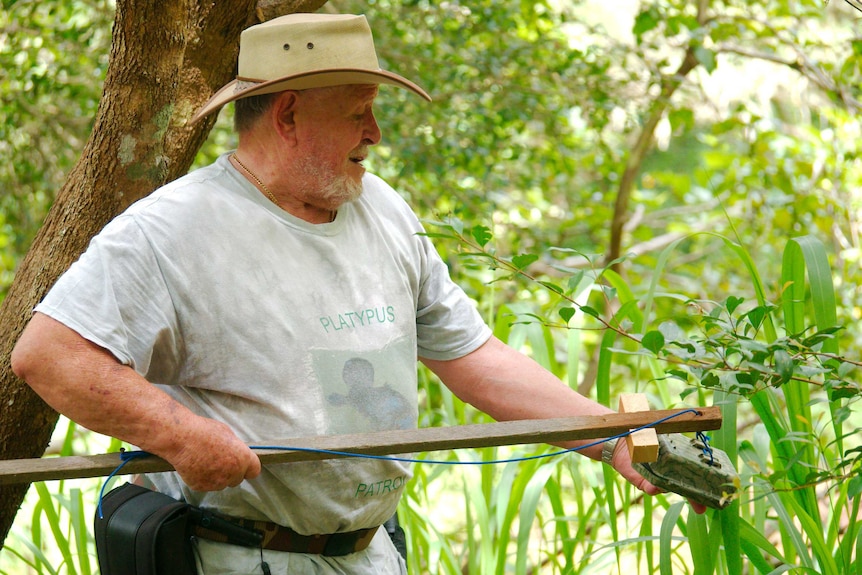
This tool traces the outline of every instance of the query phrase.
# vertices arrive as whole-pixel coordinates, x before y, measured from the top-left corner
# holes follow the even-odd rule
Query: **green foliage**
[[[624,247],[642,256],[625,263],[630,282],[649,281],[660,249],[681,236],[706,229],[757,246],[757,263],[776,275],[785,238],[810,233],[833,242],[839,281],[839,314],[844,320],[862,316],[858,290],[859,244],[856,234],[860,183],[858,102],[860,91],[860,58],[845,9],[813,0],[801,3],[709,2],[704,24],[697,23],[696,4],[688,2],[642,2],[631,16],[631,27],[625,30],[625,16],[582,2],[501,5],[490,2],[401,3],[381,0],[369,3],[330,2],[337,11],[366,11],[374,27],[384,64],[421,83],[436,99],[430,106],[399,90],[381,89],[380,121],[385,139],[372,159],[372,169],[396,185],[427,219],[452,215],[470,223],[479,213],[496,238],[495,249],[512,254],[541,254],[545,266],[584,267],[582,254],[596,262],[607,245],[614,204],[631,146],[653,108],[658,87],[676,67],[686,45],[693,44],[700,65],[674,95],[633,189]],[[723,243],[717,236],[691,237],[682,247],[686,260],[700,263],[673,277],[680,289],[694,299],[746,289],[745,280],[713,256]],[[462,263],[448,253],[450,266],[471,295],[483,300],[488,274],[460,267]],[[520,298],[518,286],[496,285],[506,301]],[[856,338],[849,330],[840,337]]]
[[[10,535],[0,553],[0,575],[21,575],[25,573],[44,575],[89,575],[98,572],[94,541],[91,530],[95,507],[102,479],[96,478],[38,483],[34,484],[28,497],[19,513]],[[69,456],[78,453],[118,451],[120,442],[96,435],[63,418],[55,433],[54,442],[57,446],[54,455]]]
[[[858,349],[862,348],[859,220],[862,183],[860,100],[862,53],[855,11],[842,1],[642,1],[628,14],[623,3],[382,0],[361,3],[331,0],[326,8],[368,14],[384,65],[418,82],[435,97],[431,106],[400,89],[382,87],[377,115],[385,138],[368,162],[418,209],[457,280],[476,301],[497,336],[532,356],[571,385],[609,405],[619,391],[646,391],[656,407],[721,404],[725,426],[712,439],[740,468],[742,496],[725,511],[696,516],[671,495],[643,499],[607,469],[576,456],[526,464],[451,470],[421,463],[400,510],[410,538],[411,573],[605,573],[616,571],[675,573],[862,573],[862,531],[857,521],[862,490],[858,408]],[[93,0],[5,2],[0,35],[0,148],[9,161],[0,170],[0,281],[4,286],[89,131],[107,54],[111,7]],[[85,574],[74,520],[64,515],[75,495],[61,485],[30,496],[34,530],[21,530],[0,555],[0,564],[17,553],[46,573],[69,568]],[[604,261],[614,208],[633,145],[657,106],[667,105],[631,192],[621,260]],[[422,370],[420,426],[453,425],[486,421]],[[199,156],[200,164],[234,144],[228,109]],[[547,452],[543,446],[458,452],[444,457],[476,460]],[[671,77],[690,46],[698,66],[684,78]],[[673,79],[683,82],[668,103],[656,101],[662,86]],[[60,557],[41,559],[56,531]]]
[[[111,0],[77,0],[70,2],[7,1],[0,12],[0,153],[4,160],[0,168],[0,301],[5,296],[18,260],[23,257],[63,181],[77,159],[89,133],[98,103],[108,55],[113,8]]]
[[[667,506],[657,536],[646,517],[654,516],[645,508],[639,537],[628,542],[649,548],[655,537],[659,550],[657,565],[651,551],[644,555],[648,572],[675,573],[679,563],[693,566],[695,573],[741,573],[747,563],[765,573],[780,569],[804,569],[811,573],[849,573],[859,559],[854,553],[861,527],[856,521],[860,502],[860,421],[854,408],[862,396],[855,374],[860,362],[840,355],[837,336],[843,330],[838,326],[831,272],[824,247],[813,235],[794,238],[786,244],[779,302],[768,302],[763,280],[753,259],[743,247],[723,237],[728,257],[741,260],[750,275],[752,304],[741,293],[716,301],[696,301],[679,294],[666,293],[661,296],[679,304],[678,320],[657,321],[649,313],[655,294],[655,284],[633,299],[633,286],[626,286],[608,269],[592,270],[593,288],[615,312],[612,316],[584,310],[574,288],[548,284],[533,276],[514,258],[504,258],[483,246],[494,243],[484,233],[453,220],[429,224],[439,242],[448,239],[461,246],[463,257],[486,264],[499,277],[521,276],[552,295],[552,308],[583,311],[575,325],[568,313],[564,326],[550,317],[528,311],[519,315],[518,327],[535,330],[598,330],[604,333],[600,344],[597,390],[599,400],[607,403],[612,395],[611,382],[617,373],[629,373],[663,405],[710,402],[723,407],[724,425],[713,443],[740,464],[740,496],[724,511],[681,519],[682,503],[657,502]],[[609,519],[590,519],[599,523],[609,522],[614,540],[619,540],[624,528],[616,518],[631,509],[616,505],[616,479],[606,470],[605,493]],[[759,422],[750,427],[737,424],[740,414]],[[659,259],[666,263],[678,245],[671,245]],[[675,541],[678,530],[689,544],[680,548]],[[776,541],[759,534],[781,533]],[[519,548],[516,557],[522,562],[525,551]],[[768,514],[764,499],[775,514]],[[602,289],[605,282],[615,289]],[[664,273],[664,264],[655,273]]]

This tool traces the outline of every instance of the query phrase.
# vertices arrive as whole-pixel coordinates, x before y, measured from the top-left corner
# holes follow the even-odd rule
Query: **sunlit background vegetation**
[[[574,455],[506,465],[457,468],[419,464],[399,512],[408,534],[411,573],[861,573],[858,350],[862,346],[860,272],[862,13],[855,2],[814,0],[722,1],[370,1],[331,0],[322,10],[368,14],[383,64],[424,86],[435,99],[430,105],[398,89],[382,88],[377,115],[385,138],[370,160],[371,168],[401,191],[423,218],[458,282],[469,292],[499,337],[528,353],[580,391],[615,407],[618,392],[645,392],[655,408],[722,404],[726,423],[712,440],[734,460],[741,477],[741,495],[727,510],[696,517],[676,495],[643,499],[599,464]],[[4,291],[89,133],[105,71],[113,12],[110,1],[5,1],[0,21],[0,279]],[[88,531],[99,483],[93,480],[34,485],[0,556],[0,573],[95,573],[95,555]],[[421,370],[421,426],[453,425],[486,421]],[[61,420],[54,453],[78,453],[118,447]],[[478,460],[547,452],[543,446],[427,454],[436,459]],[[200,153],[199,165],[234,145],[228,108]],[[624,196],[620,257],[608,261],[614,214]],[[683,75],[677,73],[689,47],[695,64]]]

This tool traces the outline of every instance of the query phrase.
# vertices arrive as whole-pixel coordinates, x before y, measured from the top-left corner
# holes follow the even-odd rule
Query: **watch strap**
[[[617,443],[618,439],[612,439],[605,442],[603,446],[602,453],[602,461],[607,464],[612,466],[612,460]]]

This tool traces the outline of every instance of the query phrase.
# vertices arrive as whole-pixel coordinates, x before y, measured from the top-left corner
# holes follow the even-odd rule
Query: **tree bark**
[[[212,93],[234,77],[240,32],[250,24],[288,13],[316,11],[327,0],[262,0],[258,6],[254,0],[230,2],[135,0],[118,0],[113,29],[113,40],[103,92],[91,135],[19,269],[0,311],[0,325],[5,327],[0,339],[0,460],[39,457],[44,453],[59,416],[12,373],[9,359],[11,350],[31,316],[32,309],[105,224],[131,204],[162,185],[185,173],[215,122],[216,114],[191,127],[188,120]],[[4,541],[29,485],[0,486],[0,545]]]
[[[628,220],[628,208],[632,192],[644,161],[652,145],[656,128],[670,104],[670,99],[691,71],[700,64],[695,56],[695,43],[688,46],[678,69],[672,74],[662,78],[660,94],[654,102],[645,123],[629,156],[618,189],[611,225],[611,236],[604,263],[615,271],[622,272],[619,260],[622,255],[623,234],[625,225]],[[706,21],[710,0],[697,0],[697,20],[702,26]]]
[[[618,188],[611,225],[611,236],[608,251],[605,258],[605,265],[610,265],[614,271],[621,272],[619,259],[622,255],[623,234],[625,225],[628,220],[628,208],[632,192],[644,161],[652,145],[656,129],[670,104],[670,99],[687,74],[698,65],[693,48],[689,46],[677,71],[663,80],[660,94],[656,100],[629,156]]]

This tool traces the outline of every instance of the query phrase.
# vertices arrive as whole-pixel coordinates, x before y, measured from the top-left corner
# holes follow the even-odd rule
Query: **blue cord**
[[[600,445],[605,442],[623,438],[641,430],[655,427],[662,423],[688,413],[700,414],[697,409],[687,409],[653,422],[617,435],[580,446],[550,453],[521,457],[484,461],[447,461],[406,458],[393,456],[365,454],[325,449],[283,446],[250,445],[249,448],[256,450],[275,450],[317,453],[348,457],[409,463],[425,463],[439,465],[483,465],[515,463],[558,456]],[[102,519],[102,500],[106,486],[111,479],[120,472],[125,465],[134,458],[152,455],[145,451],[131,451],[121,450],[120,454],[121,464],[109,474],[102,486],[99,497],[98,508],[98,516]],[[697,436],[704,444],[704,453],[708,453],[712,459],[712,450],[708,443],[708,437],[698,431]]]
[[[696,432],[696,437],[703,445],[703,454],[709,457],[709,465],[711,468],[714,464],[714,453],[712,448],[709,443],[709,436],[700,431]]]
[[[128,451],[121,448],[119,456],[121,461],[120,465],[115,468],[106,478],[101,487],[98,502],[98,515],[99,519],[103,519],[102,502],[106,487],[112,478],[118,474],[127,463],[133,459],[151,455],[147,452],[143,451]]]
[[[266,450],[276,450],[319,453],[349,457],[412,463],[427,463],[439,465],[484,465],[514,463],[558,456],[590,448],[612,440],[623,438],[637,431],[654,427],[669,420],[687,413],[700,413],[694,409],[689,409],[671,415],[656,421],[620,434],[580,446],[555,452],[531,456],[484,461],[446,461],[406,458],[391,456],[364,454],[314,448],[275,446],[250,446],[251,449]]]

